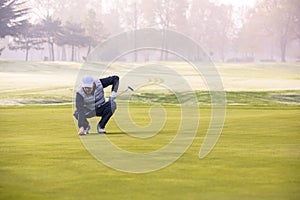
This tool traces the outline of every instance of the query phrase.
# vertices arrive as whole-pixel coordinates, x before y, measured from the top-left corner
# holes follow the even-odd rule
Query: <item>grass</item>
[[[264,106],[288,106],[289,104],[298,105],[300,104],[300,90],[288,90],[286,91],[226,91],[226,101],[227,105],[243,105]],[[162,103],[179,104],[178,99],[176,95],[180,98],[180,96],[184,97],[189,95],[185,93],[170,94],[166,93],[143,93],[141,94],[136,94],[132,95],[131,100],[133,101],[155,103]],[[201,105],[211,105],[211,97],[209,91],[195,91],[198,100]],[[122,98],[121,96],[120,99],[126,99],[125,94]]]
[[[141,174],[130,174],[116,171],[105,166],[92,157],[84,147],[80,139],[77,135],[73,119],[71,105],[63,106],[12,106],[0,108],[1,141],[0,156],[0,199],[106,199],[273,199],[299,199],[300,169],[300,151],[299,124],[300,111],[299,106],[277,107],[267,106],[261,107],[249,105],[245,106],[228,106],[226,121],[221,137],[213,150],[206,158],[199,160],[198,154],[205,135],[210,117],[210,108],[201,107],[200,127],[193,143],[183,156],[169,167],[151,173]],[[136,152],[143,150],[152,151],[155,146],[165,145],[173,136],[172,126],[168,126],[152,141],[156,143],[151,146],[146,142],[136,141],[125,134],[108,134],[109,138],[118,146]],[[144,116],[141,105],[131,106],[137,120]],[[120,132],[113,120],[108,125],[107,129],[112,132]],[[175,106],[165,106],[168,112],[176,112]],[[178,120],[175,116],[172,120]]]
[[[274,63],[229,64],[217,64],[226,92],[227,107],[226,119],[221,136],[212,152],[202,160],[197,157],[209,125],[211,114],[209,93],[205,91],[196,91],[200,112],[200,126],[192,144],[180,158],[170,166],[151,173],[133,174],[117,171],[107,167],[93,157],[84,146],[84,141],[78,136],[72,115],[72,104],[48,105],[52,103],[72,103],[73,90],[78,72],[82,64],[78,63],[42,62],[21,62],[0,60],[0,102],[0,126],[2,130],[0,134],[0,200],[53,199],[63,200],[78,199],[204,199],[300,199],[300,149],[299,120],[300,116],[299,63],[288,63],[284,64]],[[106,135],[117,146],[128,151],[138,153],[152,152],[168,144],[174,137],[180,122],[177,96],[173,94],[146,92],[134,93],[131,100],[135,102],[130,104],[130,112],[134,121],[141,126],[147,125],[151,119],[148,114],[151,103],[162,103],[168,116],[165,126],[157,135],[146,139],[138,139],[127,135],[121,131],[114,120],[109,121],[107,129],[111,134]],[[192,86],[199,86],[198,74],[187,68],[186,64],[178,62],[167,62],[161,64],[171,66],[190,80]],[[115,63],[107,73],[117,73],[121,76],[132,69],[131,65],[142,66],[146,63]],[[91,63],[83,70],[90,74],[99,74],[106,67],[101,63]],[[93,120],[91,134],[84,138],[100,138],[104,136],[95,134],[95,120]],[[125,96],[118,98],[120,107]]]
[[[287,90],[281,91],[226,91],[226,99],[227,105],[242,105],[277,106],[300,105],[300,90]],[[34,89],[10,92],[3,92],[0,94],[0,98],[4,104],[12,105],[10,104],[20,104],[22,105],[27,104],[49,104],[54,103],[58,104],[60,103],[64,104],[68,103],[72,103],[72,98],[74,94],[73,88],[61,86],[62,87],[50,87],[46,89]],[[184,92],[175,94],[161,93],[138,93],[134,94],[130,97],[131,101],[153,103],[179,104],[177,95],[182,97],[187,96]],[[197,98],[201,105],[211,105],[211,97],[209,91],[195,91]],[[117,99],[122,100],[127,99],[129,94],[128,95],[124,94],[124,95]]]
[[[76,81],[78,75],[87,74],[93,75],[97,74],[101,75],[106,68],[104,63],[82,63],[60,62],[31,62],[0,60],[0,95],[1,105],[64,103],[71,103],[74,92],[78,84]],[[247,64],[217,63],[216,66],[222,79],[224,87],[227,93],[227,99],[229,103],[248,104],[253,105],[258,103],[260,105],[264,104],[268,105],[276,103],[295,103],[299,104],[299,76],[300,63],[253,63]],[[198,91],[197,95],[200,101],[207,104],[210,100],[207,92],[197,90],[207,90],[207,86],[197,72],[186,63],[180,62],[163,62],[158,64],[171,68],[186,78],[193,89]],[[122,77],[129,72],[135,67],[148,65],[145,63],[124,63],[115,63],[107,70],[105,75],[118,74],[125,83],[120,84],[120,90],[126,89],[127,85],[135,86],[135,81],[127,83]],[[172,104],[177,102],[173,95],[157,94],[154,96],[150,93],[138,92],[138,96],[135,97],[141,100],[164,101],[164,98],[168,97]],[[171,78],[154,70],[148,77],[147,74],[142,77],[143,84],[154,80],[147,80],[157,76],[160,84],[164,78]],[[177,91],[176,81],[178,77],[172,77],[174,85],[174,91]],[[292,97],[288,97],[290,92],[294,93]],[[272,95],[277,92],[275,99]],[[141,76],[136,73],[135,77]],[[235,102],[240,99],[242,102]]]

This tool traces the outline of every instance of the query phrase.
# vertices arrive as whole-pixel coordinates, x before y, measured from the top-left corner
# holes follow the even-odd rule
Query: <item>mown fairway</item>
[[[266,106],[262,107],[252,106],[238,106],[228,107],[226,121],[222,134],[213,151],[204,160],[199,160],[198,155],[209,122],[210,110],[206,107],[201,108],[201,126],[192,145],[182,157],[170,166],[161,170],[144,174],[130,174],[121,172],[108,168],[92,157],[82,144],[80,139],[77,135],[72,116],[72,107],[67,106],[32,106],[0,107],[1,138],[0,159],[0,199],[31,199],[155,199],[296,199],[300,198],[299,186],[300,182],[300,139],[299,135],[300,121],[300,111],[299,106]],[[121,133],[108,135],[112,141],[123,148],[138,152],[142,149],[152,151],[154,147],[137,142],[132,145],[132,138]],[[163,145],[173,137],[172,131],[167,128],[162,131],[161,139],[155,141],[155,145]],[[111,132],[119,132],[118,128],[112,120],[106,128]],[[173,106],[166,106],[167,111],[172,112]]]

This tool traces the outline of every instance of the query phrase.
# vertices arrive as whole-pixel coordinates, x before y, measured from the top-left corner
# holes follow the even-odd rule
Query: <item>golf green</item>
[[[228,106],[223,130],[218,142],[210,154],[203,159],[199,159],[198,154],[207,130],[210,118],[210,107],[200,107],[201,116],[199,129],[193,143],[179,159],[168,167],[150,173],[140,174],[124,173],[107,167],[93,157],[84,147],[77,132],[72,115],[72,109],[70,105],[57,105],[31,106],[14,106],[0,107],[1,138],[0,143],[0,199],[10,200],[37,199],[145,199],[273,199],[300,199],[299,187],[300,183],[300,110],[299,106]],[[135,152],[145,152],[152,151],[163,146],[171,140],[175,133],[172,123],[176,124],[178,120],[175,113],[169,120],[168,125],[156,136],[150,139],[139,140],[131,137],[120,131],[113,119],[107,126],[107,132],[117,132],[118,134],[106,134],[118,147]],[[143,124],[143,119],[140,107],[136,105],[131,107],[139,124]],[[168,113],[176,112],[176,106],[165,106]],[[93,130],[87,137],[95,135]]]

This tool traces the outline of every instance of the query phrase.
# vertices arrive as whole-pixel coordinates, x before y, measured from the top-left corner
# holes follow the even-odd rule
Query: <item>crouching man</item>
[[[76,111],[74,112],[74,116],[78,121],[79,132],[77,133],[80,135],[86,135],[90,129],[89,123],[87,119],[97,116],[101,116],[101,119],[97,125],[97,129],[98,133],[106,133],[105,128],[107,123],[115,111],[116,107],[115,99],[117,95],[117,92],[119,84],[119,76],[111,76],[95,80],[92,77],[88,76],[82,79],[82,82],[76,93]],[[105,100],[104,92],[104,88],[105,88],[111,85],[112,87],[110,96],[108,101]]]

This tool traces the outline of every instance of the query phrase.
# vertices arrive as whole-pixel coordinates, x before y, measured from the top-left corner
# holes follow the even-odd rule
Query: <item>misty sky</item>
[[[215,0],[213,1],[218,2],[224,4],[231,4],[235,7],[246,6],[254,6],[254,3],[255,5],[256,0]]]

